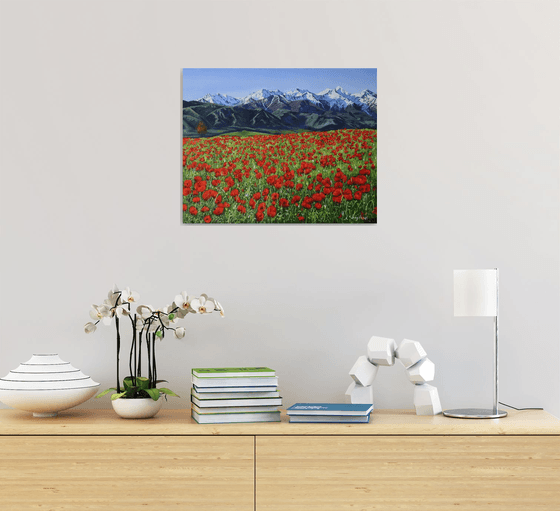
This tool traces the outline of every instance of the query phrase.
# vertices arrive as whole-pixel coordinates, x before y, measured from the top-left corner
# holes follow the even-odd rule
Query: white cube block
[[[414,392],[414,404],[417,415],[435,415],[442,412],[439,396],[437,388],[428,384],[422,384],[418,385],[415,385]]]
[[[435,374],[435,365],[429,358],[425,358],[407,369],[408,376],[411,382],[416,384],[420,384],[428,382],[433,381]]]
[[[356,382],[352,382],[345,393],[346,397],[346,401],[352,404],[373,404],[373,386],[363,386]]]
[[[386,366],[394,366],[396,346],[394,339],[372,336],[368,343],[367,351],[368,355],[367,358],[372,364]]]
[[[415,364],[428,355],[419,342],[411,340],[404,339],[399,346],[396,352],[396,356],[403,364],[407,368]]]
[[[360,384],[364,386],[368,386],[372,384],[377,374],[378,368],[377,366],[369,362],[368,358],[365,356],[360,356],[357,360],[352,368],[349,373],[352,378],[355,382]]]

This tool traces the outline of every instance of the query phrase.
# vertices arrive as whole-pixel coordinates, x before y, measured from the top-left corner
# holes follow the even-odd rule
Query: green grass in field
[[[183,195],[184,211],[184,223],[201,223],[210,216],[212,223],[301,223],[302,219],[307,223],[352,223],[377,222],[377,170],[376,165],[377,131],[362,129],[277,135],[265,135],[244,131],[210,138],[184,139]],[[351,199],[342,198],[340,203],[335,202],[336,190],[352,192]],[[310,210],[302,207],[304,197],[313,198]],[[198,191],[194,185],[196,180],[205,182],[204,192]],[[259,203],[265,207],[262,219],[257,217]],[[268,216],[270,205],[277,211],[274,216]],[[289,201],[289,207],[281,206],[282,201]],[[270,190],[265,201],[263,193],[266,189]],[[237,210],[240,205],[247,210],[243,213]],[[300,197],[296,204],[292,202],[294,196]],[[190,211],[193,206],[197,210],[194,216]],[[255,210],[251,206],[251,200],[255,201]],[[214,195],[208,198],[208,189]],[[261,197],[255,200],[254,196],[259,193]],[[210,209],[206,212],[201,211],[203,207]]]

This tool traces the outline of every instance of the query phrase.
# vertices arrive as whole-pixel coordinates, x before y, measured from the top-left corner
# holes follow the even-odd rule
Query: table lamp
[[[498,317],[499,293],[498,268],[482,270],[454,270],[454,316],[481,316],[494,317],[494,384],[493,409],[480,409],[474,408],[446,410],[442,413],[447,417],[460,418],[493,419],[507,416],[507,412],[498,409],[498,338],[499,324]]]

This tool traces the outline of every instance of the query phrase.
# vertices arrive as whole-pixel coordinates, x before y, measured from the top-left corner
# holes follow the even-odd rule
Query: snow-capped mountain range
[[[241,98],[237,98],[219,93],[215,94],[208,94],[195,101],[225,106],[251,108],[259,107],[267,110],[274,109],[276,105],[286,104],[296,101],[306,101],[321,109],[328,110],[344,110],[351,106],[357,107],[372,117],[377,108],[377,94],[367,89],[357,93],[349,93],[339,86],[334,89],[326,89],[319,93],[314,93],[308,90],[297,88],[287,91],[261,89]]]

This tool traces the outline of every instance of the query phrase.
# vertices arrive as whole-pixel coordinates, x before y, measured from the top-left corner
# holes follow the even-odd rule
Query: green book
[[[218,378],[241,377],[275,377],[275,371],[267,367],[235,367],[233,368],[192,368],[192,374],[199,378]]]

